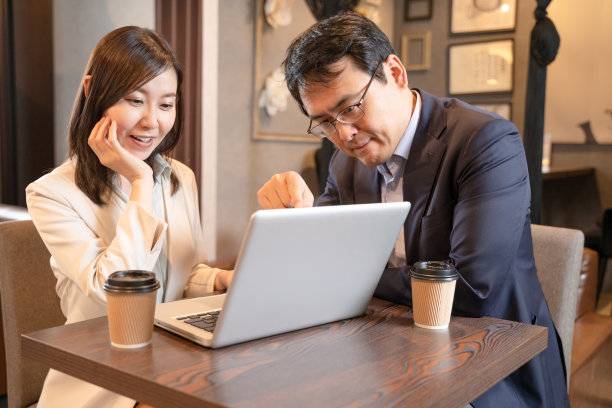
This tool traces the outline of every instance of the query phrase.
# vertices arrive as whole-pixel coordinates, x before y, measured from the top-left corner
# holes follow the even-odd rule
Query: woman
[[[215,269],[202,264],[205,258],[195,179],[192,171],[169,156],[178,142],[182,126],[183,102],[181,88],[182,70],[174,54],[166,42],[151,30],[135,27],[123,27],[108,34],[98,43],[91,55],[81,87],[76,98],[69,126],[69,159],[59,167],[28,186],[26,190],[28,209],[41,236],[51,254],[51,266],[58,280],[56,288],[67,323],[106,315],[106,306],[103,285],[110,273],[119,270],[137,269],[154,271],[161,285],[158,291],[158,303],[194,296],[228,288],[233,272]],[[47,377],[39,403],[39,407],[134,407],[135,401],[52,370]]]

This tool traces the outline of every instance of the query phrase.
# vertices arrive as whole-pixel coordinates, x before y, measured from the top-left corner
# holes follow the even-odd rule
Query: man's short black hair
[[[330,65],[348,56],[357,67],[372,76],[379,63],[395,52],[387,36],[369,19],[354,12],[345,12],[316,23],[296,38],[288,48],[286,57],[283,63],[288,89],[306,115],[299,91],[309,83],[327,83],[335,79],[342,72],[331,70]],[[380,69],[374,77],[386,84],[386,78]]]

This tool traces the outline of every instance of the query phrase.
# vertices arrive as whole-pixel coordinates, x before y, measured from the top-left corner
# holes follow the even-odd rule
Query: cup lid
[[[158,289],[160,285],[156,279],[154,273],[148,271],[136,270],[128,270],[115,272],[110,275],[104,285],[104,290],[111,293],[135,293],[150,292]]]
[[[457,280],[459,276],[453,264],[445,261],[419,261],[414,264],[411,272],[411,276],[417,279],[439,281],[450,281]]]

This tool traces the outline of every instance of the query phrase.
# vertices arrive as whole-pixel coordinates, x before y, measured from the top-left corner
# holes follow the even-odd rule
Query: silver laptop
[[[155,324],[160,327],[204,346],[216,348],[357,316],[364,313],[385,267],[409,211],[411,203],[401,202],[258,211],[251,216],[235,269],[233,280],[226,294],[163,303],[156,306]]]

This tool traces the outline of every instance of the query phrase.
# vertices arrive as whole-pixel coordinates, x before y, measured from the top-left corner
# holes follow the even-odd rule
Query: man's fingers
[[[311,207],[314,201],[313,196],[302,177],[295,171],[275,175],[259,189],[257,194],[260,205],[265,209],[278,208],[292,208]]]
[[[285,173],[286,177],[287,189],[292,206],[296,208],[309,207],[313,206],[313,196],[306,183],[300,175],[296,172],[291,172]]]
[[[292,198],[292,192],[289,186],[286,173],[281,174],[276,174],[271,180],[271,191],[269,192],[270,198],[273,202],[276,201],[278,205],[273,208],[290,208],[294,206],[294,202]]]
[[[259,203],[262,208],[266,209],[285,208],[285,206],[276,191],[271,180],[270,180],[259,190],[257,194]]]
[[[314,204],[314,197],[311,191],[306,186],[306,189],[304,190],[302,198],[304,207],[312,207]]]

